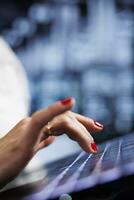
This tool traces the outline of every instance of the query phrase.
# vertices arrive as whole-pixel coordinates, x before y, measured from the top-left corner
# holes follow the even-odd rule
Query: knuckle
[[[72,113],[69,109],[67,112],[66,110],[66,114],[69,115]]]
[[[69,117],[65,116],[64,117],[61,122],[62,126],[65,127],[69,127],[70,125],[70,121]]]
[[[68,110],[69,111],[66,111],[65,115],[66,115],[71,118],[73,118],[73,114],[72,111]]]

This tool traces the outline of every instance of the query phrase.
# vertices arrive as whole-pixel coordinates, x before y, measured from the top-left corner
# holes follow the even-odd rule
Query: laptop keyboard
[[[119,177],[134,173],[134,158],[133,154],[134,150],[134,134],[129,135],[118,138],[112,140],[99,145],[99,153],[95,154],[90,154],[83,152],[81,152],[71,156],[47,165],[45,168],[47,174],[42,182],[42,186],[40,188],[38,192],[26,199],[30,199],[43,200],[56,197],[63,193],[67,193],[92,187],[98,184],[100,184],[114,180],[118,179]]]

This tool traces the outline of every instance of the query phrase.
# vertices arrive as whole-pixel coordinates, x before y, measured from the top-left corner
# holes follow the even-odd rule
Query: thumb
[[[60,101],[59,101],[51,105],[45,109],[43,109],[34,113],[31,117],[31,127],[30,129],[32,133],[35,132],[36,132],[36,133],[42,129],[44,125],[45,125],[50,121],[56,116],[63,113],[68,110],[70,110],[75,103],[75,99],[71,97],[68,98]]]

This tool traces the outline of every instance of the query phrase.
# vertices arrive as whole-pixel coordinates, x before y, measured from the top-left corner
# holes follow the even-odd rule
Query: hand
[[[95,132],[99,132],[103,129],[103,125],[87,117],[85,117],[79,114],[75,113],[71,111],[67,111],[55,117],[50,121],[48,127],[46,124],[42,130],[42,135],[41,142],[39,146],[40,149],[45,148],[43,147],[47,146],[52,143],[55,138],[60,135],[64,133],[65,133],[73,140],[77,141],[83,150],[89,153],[89,152],[96,153],[98,149],[97,145],[96,145],[92,136],[91,137],[91,133]],[[48,131],[49,133],[49,128],[53,136],[49,136]]]
[[[84,150],[88,152],[97,152],[92,148],[92,144],[94,144],[92,136],[90,135],[88,131],[98,131],[102,130],[102,127],[96,126],[93,120],[87,118],[77,114],[69,111],[76,101],[72,97],[63,101],[59,101],[45,109],[35,112],[32,116],[22,120],[4,137],[0,141],[0,187],[2,187],[11,180],[19,174],[19,173],[27,164],[36,153],[39,150],[43,148],[49,144],[54,140],[55,136],[48,137],[46,130],[47,124],[49,121],[53,129],[51,131],[58,135],[63,133],[67,133],[69,137],[77,141]]]

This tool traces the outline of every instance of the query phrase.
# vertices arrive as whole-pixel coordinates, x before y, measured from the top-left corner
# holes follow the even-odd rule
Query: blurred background
[[[29,0],[25,1],[19,0],[0,0],[0,33],[10,45],[17,55],[23,64],[28,76],[31,96],[31,113],[38,109],[45,107],[57,100],[70,96],[74,96],[77,101],[74,111],[90,117],[104,124],[106,128],[102,134],[95,135],[97,142],[134,131],[134,0],[43,0]]]

